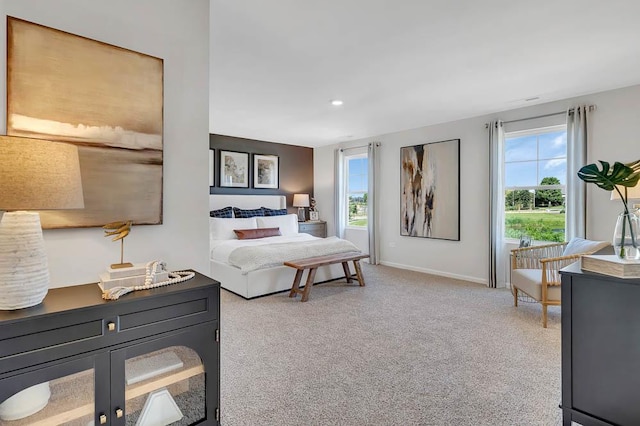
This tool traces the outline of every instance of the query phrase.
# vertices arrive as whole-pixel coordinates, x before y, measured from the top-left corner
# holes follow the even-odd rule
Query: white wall
[[[0,56],[1,60],[0,97],[6,99],[6,21],[5,14],[164,59],[164,138],[163,225],[135,226],[125,242],[125,261],[144,262],[154,259],[166,260],[169,270],[192,268],[208,275],[208,144],[209,0],[120,0],[98,1],[76,0],[0,0]],[[119,261],[119,244],[104,238],[102,228],[50,230],[43,231],[48,254],[52,288],[98,281],[98,276],[108,265]],[[6,132],[6,107],[3,101],[0,107],[0,131]]]
[[[363,145],[371,141],[381,141],[380,206],[380,263],[486,283],[488,275],[488,227],[489,193],[488,148],[486,123],[493,119],[512,120],[561,111],[579,104],[596,104],[597,110],[591,115],[592,133],[588,149],[588,163],[598,160],[628,162],[640,158],[640,85],[473,118],[368,138],[314,149],[315,196],[322,215],[328,222],[328,233],[334,235],[333,153],[335,148]],[[457,138],[461,138],[461,238],[459,242],[400,236],[400,147]],[[587,238],[609,241],[621,203],[609,201],[609,193],[588,184],[587,201]]]

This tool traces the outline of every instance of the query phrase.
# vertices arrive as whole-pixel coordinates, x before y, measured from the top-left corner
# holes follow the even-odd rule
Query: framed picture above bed
[[[210,148],[209,153],[209,186],[215,186],[215,178],[214,180],[215,172],[215,150]]]
[[[249,188],[249,153],[220,150],[220,187],[236,187]]]
[[[254,173],[253,174],[254,177],[253,188],[279,188],[279,157],[275,155],[271,155],[253,154]]]

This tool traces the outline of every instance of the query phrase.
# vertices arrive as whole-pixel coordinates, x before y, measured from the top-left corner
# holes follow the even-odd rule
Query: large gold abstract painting
[[[80,160],[85,206],[83,210],[42,211],[41,218],[43,228],[91,227],[120,220],[131,220],[136,224],[162,224],[163,126],[163,60],[157,58],[11,17],[7,17],[7,134],[17,136],[69,142],[78,145]]]

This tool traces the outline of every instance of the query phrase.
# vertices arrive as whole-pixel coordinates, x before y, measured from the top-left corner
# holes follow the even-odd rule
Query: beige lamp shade
[[[627,187],[627,201],[640,199],[640,183],[634,187]],[[612,190],[611,193],[611,200],[620,200],[621,198],[617,190]],[[618,185],[618,190],[619,188],[623,195],[625,187],[619,186]]]
[[[309,194],[294,194],[293,202],[293,206],[296,207],[309,207],[310,203]]]
[[[0,210],[30,210],[75,209],[84,207],[78,151],[76,146],[65,143],[17,137],[0,136]]]

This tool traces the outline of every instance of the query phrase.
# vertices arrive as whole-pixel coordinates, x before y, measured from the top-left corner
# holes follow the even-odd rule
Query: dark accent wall
[[[210,187],[210,194],[251,194],[274,195],[286,195],[287,205],[289,211],[295,213],[298,209],[291,207],[294,193],[307,193],[313,196],[313,149],[307,147],[254,140],[214,134],[210,134],[210,148],[215,149],[214,159],[215,165],[214,187]],[[220,187],[220,150],[225,150],[249,153],[249,188],[238,188]],[[273,189],[253,188],[253,154],[260,154],[277,155],[279,159],[279,189]]]

